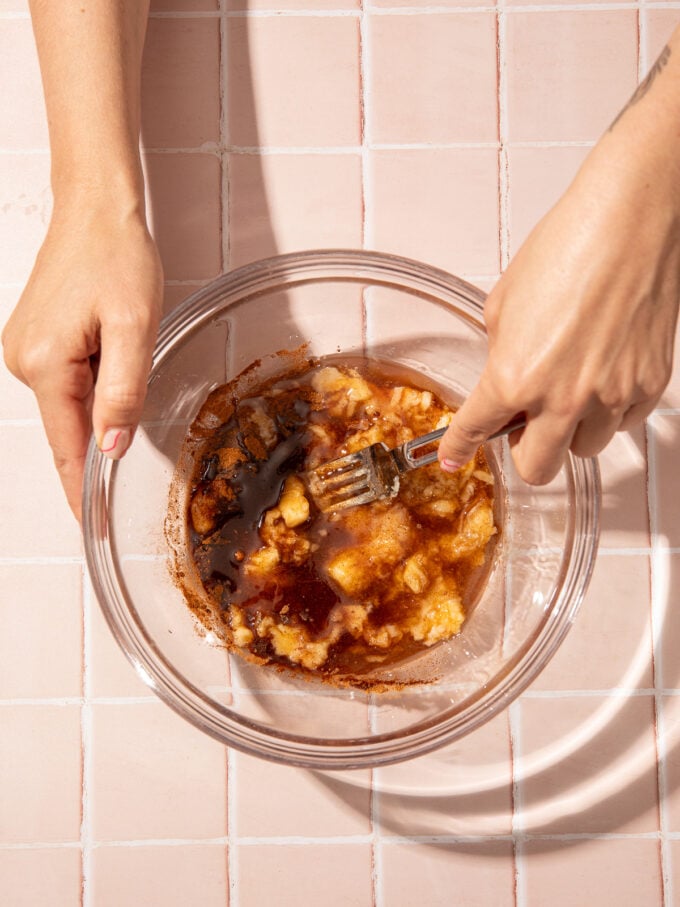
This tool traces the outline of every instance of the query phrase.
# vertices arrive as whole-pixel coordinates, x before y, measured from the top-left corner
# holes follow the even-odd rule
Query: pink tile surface
[[[496,57],[496,18],[493,14],[481,13],[477,15],[374,16],[370,17],[369,42],[372,61],[368,88],[370,92],[370,140],[379,143],[418,143],[425,134],[430,142],[492,142],[497,140],[496,92],[497,86]],[[416,70],[419,78],[412,78]]]
[[[47,127],[38,60],[30,20],[18,18],[5,21],[0,32],[0,83],[4,86],[0,98],[0,150],[11,150],[47,148],[48,144]],[[22,105],[17,105],[15,101],[18,91],[22,97]]]
[[[655,508],[654,527],[659,543],[664,546],[680,548],[680,509],[678,505],[678,492],[680,488],[680,480],[677,469],[677,453],[680,436],[680,413],[665,415],[654,415],[650,420],[650,442],[653,447],[656,469],[656,474],[653,492],[653,504]]]
[[[235,832],[240,837],[328,837],[338,835],[365,835],[371,832],[370,809],[371,792],[369,771],[336,773],[305,771],[292,774],[287,767],[268,764],[243,754],[237,754],[234,761],[235,781],[239,791],[235,814]],[[298,808],[303,803],[307,805],[304,810]]]
[[[82,567],[78,564],[39,565],[8,564],[0,566],[0,588],[4,591],[0,600],[0,689],[4,698],[55,698],[80,697],[82,690],[82,610],[81,603]],[[45,597],[44,589],[54,583],[54,593]],[[44,669],[45,663],[50,665],[49,672]]]
[[[221,206],[220,197],[221,175],[219,158],[211,154],[192,154],[176,155],[151,153],[146,156],[146,169],[150,198],[149,217],[162,259],[166,279],[187,280],[216,277],[221,269]]]
[[[146,839],[204,839],[222,837],[226,834],[226,756],[224,748],[209,738],[197,733],[163,704],[155,701],[124,704],[98,704],[93,707],[91,802],[93,833],[98,841],[120,841]]]
[[[358,154],[263,155],[231,154],[228,159],[230,210],[230,263],[232,267],[280,252],[298,251],[304,249],[330,247],[359,247],[362,240],[361,165]]]
[[[680,23],[680,10],[676,8],[650,8],[645,11],[646,31],[643,49],[646,54],[646,62],[651,65],[666,44],[674,30]]]
[[[0,272],[4,283],[23,283],[28,279],[35,257],[44,238],[51,214],[52,202],[49,178],[50,161],[47,154],[25,154],[3,154],[0,170],[0,197],[3,201],[0,207]]]
[[[359,91],[359,27],[354,17],[307,17],[255,18],[248,22],[243,17],[229,20],[227,32],[227,51],[230,69],[227,85],[227,125],[230,143],[239,146],[282,146],[353,145],[360,142]]]
[[[498,227],[497,152],[492,149],[443,149],[434,150],[376,151],[371,154],[368,182],[373,211],[367,245],[383,250],[416,258],[449,270],[455,274],[492,274],[498,271]]]
[[[197,148],[205,143],[218,141],[220,128],[219,66],[220,43],[219,20],[215,18],[188,19],[184,18],[150,18],[148,27],[144,53],[142,96],[142,135],[146,147]]]
[[[3,518],[0,522],[0,549],[5,557],[14,558],[79,556],[81,552],[81,540],[78,526],[67,505],[54,467],[50,449],[40,426],[32,423],[24,425],[4,424],[0,423],[0,447],[4,452],[0,467],[0,479],[3,485]],[[30,463],[30,475],[26,470]]]
[[[579,903],[602,904],[618,904],[622,907],[634,907],[639,904],[660,907],[664,904],[661,878],[659,844],[653,840],[597,840],[586,842],[530,842],[522,847],[526,890],[526,907],[541,907],[548,902],[553,907],[572,907],[576,892]]]
[[[380,857],[383,874],[383,893],[386,903],[400,907],[412,904],[426,904],[430,907],[449,907],[453,902],[469,907],[487,907],[490,903],[497,907],[515,907],[514,863],[512,843],[507,841],[477,843],[433,843],[429,845],[417,844],[390,844],[382,848]]]
[[[94,901],[99,907],[132,907],[139,904],[162,904],[166,907],[181,907],[192,902],[207,907],[223,907],[228,901],[227,874],[227,855],[225,846],[208,844],[197,846],[101,846],[94,851],[91,878]]]
[[[637,79],[637,37],[636,14],[633,10],[585,11],[519,12],[508,17],[507,25],[508,81],[508,128],[510,141],[552,140],[557,141],[593,140],[603,133],[634,89]]]
[[[478,732],[444,748],[407,764],[384,767],[376,770],[377,791],[375,798],[381,831],[385,834],[409,837],[446,836],[510,835],[512,823],[512,760],[510,735],[507,715],[503,714],[484,725]]]
[[[239,882],[241,907],[259,907],[264,903],[274,903],[279,907],[297,907],[301,903],[327,903],[330,897],[338,904],[360,907],[371,903],[372,881],[372,866],[370,844],[308,844],[303,845],[252,845],[239,847],[236,856],[236,871]]]
[[[2,805],[2,819],[0,823],[0,846],[38,842],[53,844],[79,841],[81,816],[81,761],[80,708],[75,705],[8,705],[1,706],[3,735],[0,750],[0,801]]]
[[[603,483],[601,554],[576,622],[555,657],[517,703],[466,738],[408,763],[355,772],[316,772],[271,764],[224,748],[160,704],[120,652],[83,577],[82,544],[56,478],[33,396],[0,367],[0,902],[21,907],[43,903],[136,907],[140,904],[324,905],[558,907],[575,904],[675,907],[680,891],[680,611],[680,526],[677,469],[680,423],[680,367],[648,425],[617,436],[600,458]],[[677,3],[566,4],[547,0],[538,8],[513,0],[497,10],[479,0],[152,0],[144,69],[144,140],[150,219],[165,265],[167,312],[220,272],[266,254],[320,246],[371,247],[410,255],[452,270],[489,291],[502,265],[567,186],[590,146],[613,118],[680,20]],[[0,0],[0,321],[4,324],[28,277],[52,212],[46,122],[26,0]],[[217,686],[231,680],[250,719],[269,720],[279,710],[309,728],[304,696],[288,697],[280,678],[227,670],[220,652],[204,669]],[[316,335],[322,312],[311,311],[298,289],[280,300],[275,317],[255,323],[247,336],[231,337],[232,366],[247,364],[254,332]],[[345,321],[316,340],[324,349],[371,328],[379,334],[404,332],[369,310],[369,325],[361,323],[361,298],[352,292]],[[379,720],[360,697],[349,703],[330,698],[323,720],[330,734],[348,726],[362,735]],[[123,541],[131,551],[152,551],[160,528],[137,522]],[[216,373],[224,369],[225,328],[199,353]],[[157,588],[160,576],[141,561],[129,581]]]
[[[566,640],[534,685],[534,689],[553,690],[605,690],[620,687],[628,689],[647,689],[653,685],[653,668],[652,661],[650,563],[647,555],[602,555],[596,565],[594,575],[584,601]],[[612,626],[616,626],[617,644],[613,649],[610,644]],[[606,657],[596,657],[597,652],[606,653]]]
[[[617,833],[640,834],[658,831],[659,823],[653,698],[649,695],[627,698],[592,694],[586,696],[526,698],[520,703],[519,739],[518,746],[521,806],[528,831],[549,834],[596,834]]]
[[[33,907],[40,903],[79,904],[81,893],[81,853],[77,847],[69,848],[5,850],[0,850],[0,900],[15,907]]]

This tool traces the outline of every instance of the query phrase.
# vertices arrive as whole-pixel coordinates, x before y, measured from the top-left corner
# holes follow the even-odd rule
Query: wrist
[[[145,222],[145,200],[144,183],[141,164],[115,167],[97,166],[90,168],[77,166],[74,161],[66,168],[52,166],[53,218],[79,216],[88,213],[111,220],[126,220],[137,219]]]

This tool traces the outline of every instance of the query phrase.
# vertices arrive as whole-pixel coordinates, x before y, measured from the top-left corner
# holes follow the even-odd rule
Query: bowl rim
[[[225,744],[272,761],[311,768],[355,768],[384,765],[422,755],[471,732],[507,706],[534,680],[556,651],[574,621],[592,574],[597,553],[601,488],[597,458],[581,459],[569,454],[565,467],[575,503],[571,556],[566,559],[566,575],[557,594],[545,609],[545,615],[530,639],[485,686],[454,708],[448,719],[428,718],[407,733],[400,731],[366,737],[324,740],[278,731],[239,714],[210,699],[172,667],[147,633],[133,606],[128,610],[115,592],[116,561],[111,556],[107,506],[109,483],[118,465],[101,454],[92,438],[87,452],[83,490],[83,533],[86,562],[92,587],[111,632],[139,676],[170,707],[201,730]],[[455,304],[457,312],[485,334],[483,318],[484,293],[472,284],[428,264],[388,253],[350,249],[322,249],[278,255],[250,263],[221,275],[193,293],[161,321],[148,382],[152,382],[164,361],[186,337],[230,305],[267,292],[325,280],[369,283],[396,287],[447,306]]]

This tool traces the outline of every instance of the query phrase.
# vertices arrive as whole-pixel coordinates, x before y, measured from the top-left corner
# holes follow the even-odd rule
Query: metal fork
[[[441,439],[449,426],[435,430],[390,450],[383,442],[378,442],[351,454],[324,463],[307,473],[309,487],[317,505],[324,512],[355,506],[395,497],[399,491],[401,475],[413,469],[433,463],[437,460],[437,450],[418,455],[418,451]],[[526,418],[522,416],[514,419],[486,440],[491,440],[508,434],[525,426]]]

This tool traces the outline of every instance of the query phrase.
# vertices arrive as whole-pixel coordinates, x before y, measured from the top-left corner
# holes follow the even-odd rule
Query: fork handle
[[[446,426],[407,442],[402,447],[402,454],[409,468],[414,468],[428,465],[435,462],[438,457],[437,449],[420,457],[413,456],[418,450],[442,438],[449,426]],[[508,434],[526,426],[526,417],[522,415],[516,417],[500,429],[488,437],[487,442]]]

